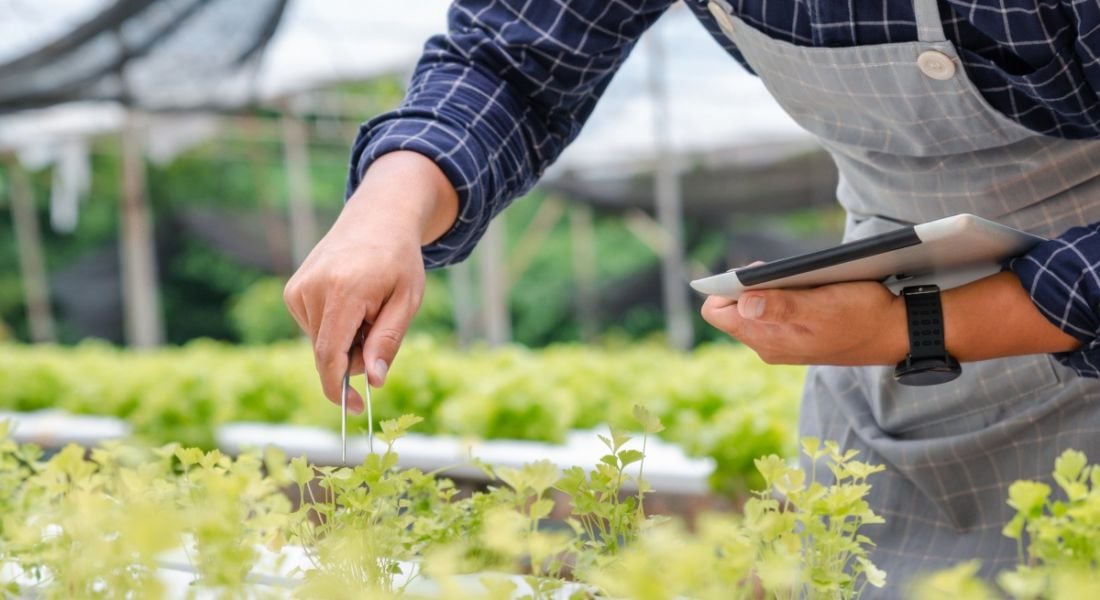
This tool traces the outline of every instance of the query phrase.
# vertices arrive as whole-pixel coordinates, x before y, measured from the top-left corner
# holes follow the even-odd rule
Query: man
[[[895,382],[892,368],[910,352],[905,303],[877,283],[840,284],[804,291],[752,292],[735,304],[711,297],[702,308],[707,321],[756,350],[768,362],[818,365],[809,370],[800,422],[800,433],[834,440],[888,469],[876,478],[870,501],[888,523],[869,532],[877,544],[872,557],[899,582],[914,573],[978,557],[988,575],[1016,560],[1016,546],[1000,534],[1010,510],[1004,503],[1007,487],[1015,478],[1042,479],[1059,452],[1070,446],[1100,457],[1100,377],[1097,333],[1100,329],[1100,237],[1090,224],[1100,220],[1100,68],[1100,2],[1032,3],[1003,0],[890,0],[853,4],[818,0],[691,0],[686,4],[731,55],[760,76],[781,105],[831,152],[842,175],[837,197],[848,213],[847,240],[965,211],[1046,236],[1058,236],[997,275],[941,294],[945,349],[966,364],[956,380],[927,388]],[[613,73],[641,34],[666,10],[671,0],[459,0],[451,10],[449,34],[429,40],[403,106],[364,125],[353,150],[348,203],[339,219],[286,287],[286,304],[312,339],[325,395],[335,402],[354,335],[369,322],[365,350],[356,349],[352,365],[366,364],[371,385],[381,385],[423,292],[423,264],[433,268],[465,258],[493,215],[530,187],[581,127]]]

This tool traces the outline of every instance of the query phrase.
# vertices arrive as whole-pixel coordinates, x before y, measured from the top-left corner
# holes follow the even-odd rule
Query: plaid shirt
[[[612,76],[642,34],[674,0],[456,0],[449,13],[449,33],[429,39],[402,106],[364,124],[353,147],[347,193],[355,190],[366,167],[383,153],[405,148],[427,155],[439,165],[459,193],[461,211],[453,230],[423,251],[426,267],[440,267],[466,258],[495,215],[528,189],[580,130]],[[946,34],[956,45],[969,76],[992,107],[1038,133],[1068,138],[1100,138],[1100,3],[1095,0],[940,0]],[[838,2],[834,0],[732,0],[736,13],[749,24],[777,39],[806,46],[835,47],[914,41],[917,36],[912,0],[884,0],[877,2]],[[1067,275],[1059,265],[1070,253],[1085,256],[1073,268],[1100,265],[1100,237],[1090,236],[1073,241],[1078,253],[1056,252],[1047,244],[1040,248],[1052,256],[1043,269],[1017,269],[1041,309],[1065,330],[1092,344],[1100,331],[1094,296],[1081,305],[1051,274]],[[713,38],[744,66],[744,59],[719,29],[704,0],[684,0]],[[1079,371],[1100,377],[1100,369],[1074,364]]]

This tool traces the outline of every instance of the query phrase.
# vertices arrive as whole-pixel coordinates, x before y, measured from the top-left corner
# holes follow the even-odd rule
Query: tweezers
[[[349,356],[348,365],[343,378],[341,397],[341,409],[342,413],[341,420],[341,461],[343,466],[347,465],[346,453],[347,445],[347,399],[350,386],[351,354],[349,351]],[[370,453],[374,454],[373,437],[373,425],[371,391],[368,377],[364,372],[365,384],[365,393],[364,397],[368,423],[368,444]]]

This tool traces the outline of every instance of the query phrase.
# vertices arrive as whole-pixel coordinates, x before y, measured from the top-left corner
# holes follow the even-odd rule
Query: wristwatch
[[[903,288],[900,295],[905,300],[910,350],[908,356],[895,367],[894,376],[898,382],[905,385],[924,386],[945,383],[956,379],[961,373],[961,367],[958,361],[947,352],[944,341],[944,332],[940,291],[937,285],[922,285]]]

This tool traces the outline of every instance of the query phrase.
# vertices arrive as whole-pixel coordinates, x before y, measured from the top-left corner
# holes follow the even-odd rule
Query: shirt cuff
[[[1041,243],[1024,256],[1010,260],[1006,266],[1017,275],[1038,309],[1053,325],[1082,342],[1082,347],[1074,351],[1053,354],[1056,359],[1082,376],[1100,378],[1100,287],[1100,223],[1091,226],[1073,228],[1057,238]]]
[[[459,212],[455,223],[449,231],[432,243],[421,248],[426,269],[437,268],[461,261],[469,255],[478,237],[480,218],[485,208],[484,195],[475,193],[477,186],[477,163],[470,146],[473,142],[468,134],[431,118],[394,117],[390,114],[363,124],[353,145],[346,191],[346,200],[357,189],[367,168],[382,155],[395,151],[404,150],[420,153],[438,165],[458,194]]]

